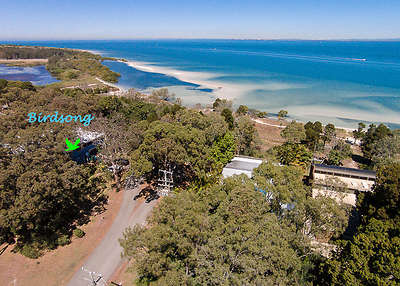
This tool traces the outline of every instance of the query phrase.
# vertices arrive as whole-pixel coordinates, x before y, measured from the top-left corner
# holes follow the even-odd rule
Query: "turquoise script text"
[[[30,112],[28,115],[28,120],[30,123],[39,122],[39,123],[48,122],[68,123],[73,121],[77,123],[79,119],[79,122],[83,123],[84,126],[88,126],[95,117],[93,114],[88,114],[83,116],[81,115],[66,115],[58,114],[58,110],[53,113],[54,114],[42,115],[42,113],[36,114],[36,112]]]

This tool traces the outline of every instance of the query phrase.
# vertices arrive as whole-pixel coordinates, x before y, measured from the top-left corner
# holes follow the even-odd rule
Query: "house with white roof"
[[[251,178],[253,169],[257,168],[263,161],[262,159],[244,156],[235,156],[223,169],[222,174],[224,178],[230,177],[234,175],[246,174],[250,179]]]

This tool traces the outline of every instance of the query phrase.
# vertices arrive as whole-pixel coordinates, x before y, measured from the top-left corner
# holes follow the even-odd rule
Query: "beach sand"
[[[184,71],[176,70],[171,68],[156,66],[151,63],[135,61],[129,61],[127,62],[122,62],[136,69],[147,72],[158,73],[175,77],[176,78],[181,81],[193,83],[198,85],[202,88],[212,89],[214,91],[212,93],[214,98],[223,98],[233,100],[250,91],[259,88],[263,87],[263,85],[247,84],[240,84],[230,83],[219,81],[216,78],[223,75],[221,74],[201,72]]]
[[[126,90],[123,88],[115,84],[108,82],[105,81],[97,77],[96,76],[96,80],[97,80],[102,83],[104,84],[115,88],[118,89],[118,92],[121,93],[125,92]]]
[[[200,97],[198,92],[194,90],[183,92],[184,89],[189,90],[185,87],[171,87],[172,91],[176,93],[178,98],[183,94],[183,101],[188,100],[185,104],[192,105],[196,103],[196,96],[199,96],[198,103],[211,103],[217,98],[225,98],[234,101],[235,105],[244,104],[251,105],[246,102],[246,95],[258,89],[274,91],[303,88],[307,88],[307,84],[296,84],[296,85],[281,83],[259,84],[254,84],[223,82],[215,79],[222,75],[202,72],[182,71],[165,67],[161,67],[151,63],[136,61],[129,61],[124,63],[136,69],[147,72],[159,73],[172,76],[182,81],[188,82],[200,85],[200,88],[208,88],[213,89],[213,92],[207,96]],[[294,105],[288,104],[275,109],[265,110],[268,112],[277,112],[281,109],[288,110],[291,118],[301,122],[314,121],[318,120],[325,124],[332,123],[338,126],[338,128],[350,131],[354,130],[357,126],[358,122],[362,121],[367,123],[374,122],[382,122],[382,114],[385,114],[385,121],[396,124],[400,124],[400,118],[397,113],[377,104],[369,108],[380,112],[375,113],[368,111],[364,111],[352,108],[339,106],[327,106],[321,105],[315,102],[315,104],[301,105]],[[192,95],[187,95],[192,92]]]

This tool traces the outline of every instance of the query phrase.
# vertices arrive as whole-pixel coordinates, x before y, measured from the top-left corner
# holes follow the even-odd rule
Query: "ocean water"
[[[0,78],[8,80],[23,81],[29,81],[33,83],[31,84],[38,85],[45,85],[53,83],[59,81],[50,75],[51,74],[46,70],[45,66],[24,67],[20,67],[8,66],[0,64]]]
[[[205,104],[213,102],[218,96],[233,100],[235,106],[242,104],[267,112],[276,113],[281,109],[288,110],[290,117],[301,121],[319,120],[325,123],[331,122],[341,127],[355,127],[358,122],[383,122],[394,128],[400,128],[400,41],[272,41],[238,40],[127,40],[125,41],[68,41],[12,42],[22,44],[74,48],[94,51],[103,55],[128,59],[128,63],[105,62],[111,69],[121,73],[120,85],[125,88],[131,87],[146,91],[156,88],[166,86],[188,105],[199,103]]]
[[[212,89],[205,89],[201,88],[199,84],[188,82],[182,81],[172,76],[165,74],[152,72],[148,72],[140,70],[123,62],[107,61],[102,62],[112,70],[118,72],[122,75],[117,85],[124,89],[135,88],[141,90],[145,90],[153,88],[159,88],[171,86],[183,86],[190,90],[199,90],[205,92],[212,92]]]

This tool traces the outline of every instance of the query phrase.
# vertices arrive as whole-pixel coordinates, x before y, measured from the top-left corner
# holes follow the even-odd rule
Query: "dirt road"
[[[101,282],[97,284],[92,284],[87,280],[92,278],[88,271],[90,271],[98,273],[92,276],[98,279],[100,273],[106,282],[123,263],[121,256],[122,249],[118,241],[122,236],[123,231],[129,226],[132,226],[136,224],[143,224],[156,203],[156,201],[153,201],[147,204],[142,200],[134,201],[132,197],[138,193],[138,189],[131,191],[125,191],[123,201],[119,212],[110,229],[103,239],[99,246],[92,253],[82,266],[87,270],[85,272],[81,269],[76,272],[68,284],[68,286],[106,285]]]

